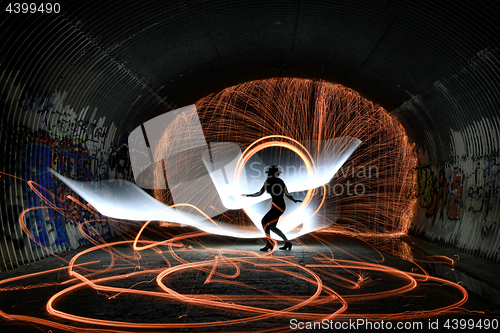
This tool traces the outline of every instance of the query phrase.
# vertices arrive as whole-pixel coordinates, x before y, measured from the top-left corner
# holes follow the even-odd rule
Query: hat
[[[280,173],[282,173],[282,172],[278,167],[277,165],[271,165],[267,171],[265,173],[269,174],[273,174],[276,175]]]

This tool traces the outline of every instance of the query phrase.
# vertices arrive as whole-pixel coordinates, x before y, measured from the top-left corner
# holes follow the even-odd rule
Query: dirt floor
[[[432,248],[432,254],[425,253],[425,242],[415,248],[410,238],[391,242],[378,240],[374,246],[357,239],[339,235],[317,233],[294,240],[292,251],[260,252],[264,239],[240,239],[207,235],[194,229],[164,228],[143,235],[139,247],[151,247],[133,251],[133,238],[113,240],[102,246],[86,247],[24,265],[12,271],[0,273],[0,308],[3,319],[0,323],[0,332],[222,332],[335,331],[347,332],[372,331],[416,331],[421,332],[441,330],[497,331],[500,324],[500,307],[479,292],[471,292],[463,282],[456,283],[433,275],[452,276],[458,265],[439,255],[439,248]],[[486,271],[498,270],[498,265],[492,263],[481,266]],[[442,250],[451,259],[450,250]],[[481,272],[476,270],[474,275],[481,277]]]

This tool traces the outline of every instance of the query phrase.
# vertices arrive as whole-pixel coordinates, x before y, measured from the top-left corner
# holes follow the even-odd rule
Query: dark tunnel
[[[252,331],[345,328],[326,321],[368,320],[381,326],[384,319],[408,323],[423,323],[423,331],[438,319],[441,330],[466,319],[493,330],[500,319],[500,85],[500,1],[473,1],[315,0],[278,1],[218,0],[126,1],[0,2],[0,33],[0,325],[4,331],[79,331],[133,330],[162,331]],[[208,180],[194,190],[213,186],[203,163],[154,164],[146,125],[191,104],[199,117],[203,145],[208,144],[211,160],[216,141],[236,142],[242,150],[264,136],[283,135],[302,142],[346,136],[359,138],[364,142],[345,164],[352,167],[377,163],[377,175],[364,198],[345,195],[323,199],[318,210],[333,221],[328,228],[298,235],[290,252],[277,250],[265,258],[233,251],[257,251],[262,239],[203,233],[190,223],[109,216],[51,173],[51,168],[70,180],[93,183],[101,189],[115,179],[135,183],[167,205],[177,204],[184,188],[147,186],[134,170],[135,156],[128,135],[143,134],[151,158],[150,171],[171,184],[178,174],[188,173],[188,182],[201,175]],[[169,291],[165,301],[202,307],[191,314],[173,312],[172,318],[156,317],[113,302],[121,292],[97,288],[92,297],[105,294],[116,310],[109,316],[94,313],[89,304],[106,300],[89,300],[79,309],[69,295],[44,308],[47,300],[65,287],[58,277],[16,280],[23,276],[56,268],[83,254],[89,260],[67,277],[68,285],[110,276],[115,260],[125,260],[134,272],[154,261],[164,269],[177,265],[206,274],[205,289],[216,276],[222,279],[253,264],[248,280],[230,283],[251,283],[259,261],[297,253],[307,251],[279,277],[287,283],[311,283],[287,305],[280,308],[277,295],[289,295],[285,289],[268,289],[274,300],[240,304],[237,317],[225,306],[216,311],[215,299],[190,296],[189,301]],[[449,303],[430,308],[417,302],[401,305],[402,311],[386,299],[376,306],[367,296],[359,310],[337,294],[327,282],[349,279],[331,276],[314,250],[332,260],[340,257],[346,271],[360,270],[356,283],[383,280],[378,274],[393,274],[368,265],[378,252],[400,264],[390,264],[407,273],[395,277],[394,289],[405,279],[420,283],[426,275],[450,290],[422,291]],[[206,196],[191,202],[225,225],[252,225],[244,209],[218,214],[217,198]],[[197,274],[166,272],[151,289],[157,293],[178,288],[184,278],[192,288]],[[143,234],[152,242],[172,238],[143,255],[130,242]],[[171,147],[198,140],[196,130],[181,129]],[[102,322],[71,319],[53,311],[58,306],[84,318],[99,318]],[[30,296],[26,290],[45,284],[55,284]],[[161,299],[144,301],[144,307],[163,307]],[[366,293],[383,293],[386,287],[368,285]],[[40,306],[20,306],[32,298],[44,299]],[[156,323],[149,326],[119,326],[117,322]],[[145,280],[132,274],[128,289]],[[242,312],[251,319],[248,327],[238,321]],[[204,150],[192,142],[201,162]],[[350,250],[363,264],[351,264]],[[213,249],[232,248],[225,257]],[[221,289],[207,290],[202,295],[221,294]],[[326,294],[338,300],[333,306],[326,301]],[[101,257],[84,251],[100,248]],[[316,320],[326,327],[303,324]],[[277,266],[264,266],[277,275]],[[309,304],[301,299],[316,294]],[[155,220],[144,230],[145,220]],[[238,301],[228,296],[224,304]],[[180,260],[176,248],[187,257]],[[105,247],[115,241],[129,242]]]

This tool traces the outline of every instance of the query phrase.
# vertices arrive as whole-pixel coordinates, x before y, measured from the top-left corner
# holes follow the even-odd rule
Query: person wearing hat
[[[251,194],[243,194],[243,196],[250,197],[256,197],[261,195],[265,192],[269,193],[272,198],[272,205],[270,210],[266,213],[262,219],[262,225],[266,235],[267,241],[266,246],[260,249],[262,251],[267,251],[273,248],[270,236],[270,231],[272,231],[279,236],[285,241],[285,245],[279,249],[284,250],[291,250],[292,245],[281,230],[276,227],[280,217],[284,212],[286,207],[284,195],[295,203],[303,201],[294,199],[288,191],[286,186],[283,180],[279,178],[280,171],[277,165],[271,165],[266,173],[267,173],[267,178],[262,187],[258,192]]]

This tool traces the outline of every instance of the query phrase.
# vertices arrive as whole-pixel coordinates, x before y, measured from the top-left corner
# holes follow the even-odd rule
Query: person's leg
[[[274,208],[273,208],[267,213],[266,213],[262,219],[262,224],[264,231],[266,235],[267,242],[265,247],[261,249],[261,250],[265,251],[267,247],[267,249],[272,249],[273,245],[270,235],[270,231],[273,225],[276,227],[277,222],[281,213],[280,211]]]
[[[273,221],[273,222],[269,224],[269,230],[272,231],[279,236],[285,241],[289,241],[288,240],[285,235],[281,230],[277,228],[277,225],[278,221]]]
[[[279,248],[282,250],[291,250],[292,244],[293,243],[289,242],[285,235],[281,230],[277,228],[277,223],[278,221],[272,223],[271,224],[270,222],[268,230],[272,231],[282,238],[285,242],[284,246]]]

